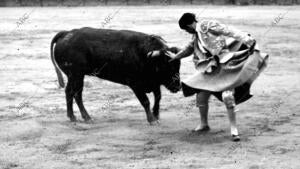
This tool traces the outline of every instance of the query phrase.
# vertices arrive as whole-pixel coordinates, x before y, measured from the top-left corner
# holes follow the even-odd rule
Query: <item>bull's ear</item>
[[[177,47],[171,47],[167,49],[173,53],[177,54],[181,49]]]
[[[147,53],[147,55],[148,58],[153,58],[157,57],[161,55],[161,51],[159,50],[154,50]]]

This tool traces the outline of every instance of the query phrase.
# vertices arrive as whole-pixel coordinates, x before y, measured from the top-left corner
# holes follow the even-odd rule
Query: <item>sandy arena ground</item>
[[[255,6],[247,7],[225,6],[201,6],[123,7],[103,7],[57,8],[53,7],[37,8],[0,8],[0,118],[0,169],[66,169],[133,168],[166,169],[170,168],[241,169],[300,169],[300,61],[299,57],[300,13],[300,6]],[[201,18],[213,18],[250,32],[257,40],[262,50],[270,54],[270,61],[268,67],[252,86],[253,99],[238,106],[238,123],[242,141],[237,143],[231,141],[229,135],[229,125],[224,105],[213,97],[210,102],[209,120],[212,130],[206,134],[193,134],[189,131],[194,128],[199,120],[198,109],[194,106],[195,97],[184,98],[181,92],[173,95],[163,87],[163,97],[161,103],[161,125],[149,126],[146,121],[144,110],[132,92],[128,87],[91,77],[85,77],[84,104],[95,122],[87,123],[80,121],[72,124],[66,117],[65,95],[63,89],[58,89],[56,75],[49,57],[50,40],[58,31],[86,26],[119,29],[128,29],[161,35],[171,45],[182,47],[190,40],[191,36],[180,30],[176,21],[186,11],[196,12]],[[183,59],[181,71],[182,80],[192,74],[194,69],[191,57]],[[102,23],[109,14],[114,15],[108,23]],[[76,116],[81,119],[76,104],[74,106]],[[150,95],[152,103],[154,98]]]

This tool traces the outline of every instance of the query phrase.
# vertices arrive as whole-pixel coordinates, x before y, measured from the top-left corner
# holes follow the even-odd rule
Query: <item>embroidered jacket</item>
[[[228,45],[229,41],[236,40],[241,42],[248,46],[252,45],[255,40],[246,33],[231,27],[229,27],[214,20],[204,20],[199,23],[197,23],[196,30],[197,33],[193,35],[192,40],[179,54],[179,58],[185,57],[190,55],[194,52],[194,56],[193,60],[195,64],[204,59],[206,59],[211,56],[218,56],[229,51]],[[212,55],[207,55],[209,53]]]

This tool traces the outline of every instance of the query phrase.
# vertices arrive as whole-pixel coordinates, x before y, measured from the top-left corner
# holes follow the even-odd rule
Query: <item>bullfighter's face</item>
[[[189,33],[191,34],[195,34],[196,32],[196,22],[191,23],[193,24],[187,25],[187,26],[184,30]]]

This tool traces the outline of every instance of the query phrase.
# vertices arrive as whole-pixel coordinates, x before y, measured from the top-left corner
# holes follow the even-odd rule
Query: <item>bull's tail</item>
[[[58,33],[57,33],[53,39],[52,39],[51,43],[50,52],[51,56],[51,60],[54,66],[58,79],[59,86],[63,88],[65,86],[62,74],[55,60],[54,55],[53,49],[54,43],[56,43],[58,39],[66,35],[67,31],[62,31]]]

